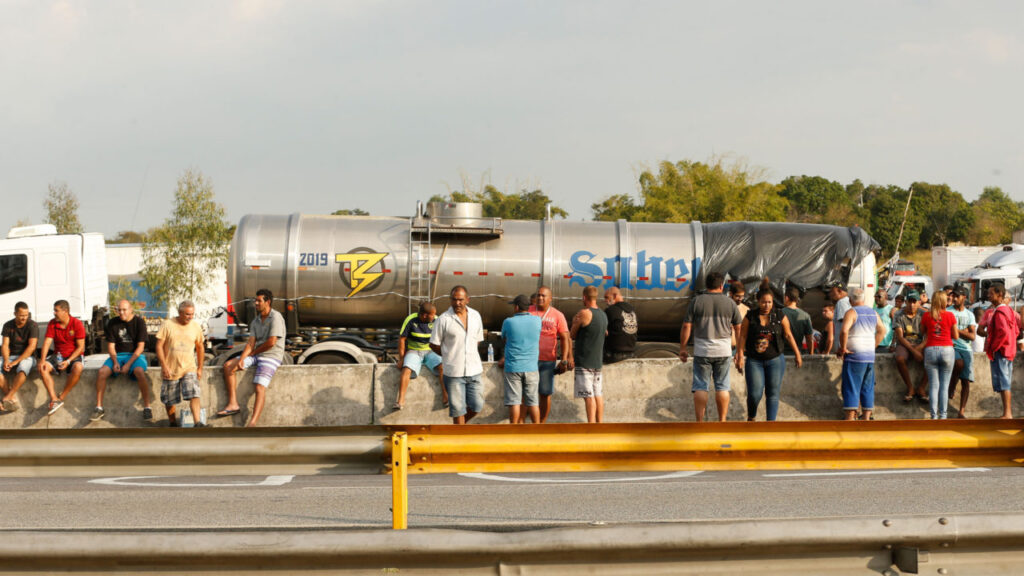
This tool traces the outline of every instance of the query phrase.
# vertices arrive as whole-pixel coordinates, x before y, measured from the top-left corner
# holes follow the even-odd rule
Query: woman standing
[[[933,293],[931,309],[922,317],[922,329],[926,338],[922,344],[925,370],[929,381],[929,398],[931,419],[946,419],[948,404],[948,388],[955,360],[953,341],[959,338],[956,319],[953,313],[946,310],[947,304],[945,293],[940,290]]]
[[[762,397],[767,391],[766,410],[767,421],[775,421],[777,416],[782,380],[785,370],[784,341],[795,351],[794,357],[797,367],[802,366],[802,356],[792,335],[788,320],[784,314],[774,307],[774,297],[770,288],[763,287],[757,292],[758,308],[749,310],[741,326],[740,339],[735,360],[737,369],[744,373],[746,382],[748,421],[754,421]]]

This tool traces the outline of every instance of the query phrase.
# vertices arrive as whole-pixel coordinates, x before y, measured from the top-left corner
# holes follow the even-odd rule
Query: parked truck
[[[1021,276],[1024,272],[1024,244],[1008,244],[1003,246],[986,258],[980,265],[970,269],[954,278],[955,284],[967,287],[969,291],[968,301],[969,305],[987,306],[985,299],[988,287],[996,283],[1003,284],[1008,291],[1012,293],[1016,292],[1021,283]]]
[[[384,360],[389,343],[378,336],[392,333],[422,300],[435,302],[440,310],[446,309],[450,289],[457,284],[467,286],[473,308],[479,311],[487,330],[497,330],[511,311],[507,302],[517,294],[532,294],[541,285],[551,286],[555,306],[570,317],[579,309],[582,288],[595,285],[601,291],[616,285],[636,309],[642,339],[637,351],[639,357],[675,356],[681,322],[692,294],[703,288],[704,276],[709,270],[722,272],[751,291],[768,275],[779,294],[787,284],[807,289],[810,306],[820,308],[823,297],[819,287],[838,279],[867,289],[869,302],[874,290],[874,254],[879,245],[860,228],[788,223],[672,223],[529,221],[484,218],[479,204],[433,203],[409,217],[290,215],[247,215],[239,222],[231,246],[227,278],[239,321],[244,324],[254,312],[249,302],[259,288],[269,288],[275,295],[274,306],[284,315],[289,333],[288,347],[298,363],[358,363]]]
[[[80,318],[87,327],[87,353],[99,351],[108,296],[108,282],[103,235],[98,233],[58,234],[54,225],[43,225],[11,228],[6,239],[0,241],[0,322],[13,317],[15,303],[22,301],[27,303],[33,319],[37,321],[42,332],[53,315],[53,303],[58,300],[68,300],[71,315]]]
[[[932,278],[937,286],[943,286],[953,284],[957,277],[964,275],[968,270],[979,266],[991,255],[1001,250],[1001,246],[937,246],[932,248],[931,254],[932,260]]]

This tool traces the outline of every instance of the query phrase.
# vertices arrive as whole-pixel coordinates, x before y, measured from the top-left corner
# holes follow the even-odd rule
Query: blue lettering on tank
[[[626,287],[639,290],[663,290],[679,292],[692,287],[692,280],[700,271],[701,259],[697,258],[690,262],[685,259],[667,258],[659,256],[649,256],[646,250],[638,251],[635,256],[616,256],[601,258],[604,263],[604,269],[595,261],[597,255],[584,249],[571,254],[569,262],[571,271],[568,285],[584,287],[591,286],[608,288],[614,286]],[[616,263],[619,263],[620,279],[616,281]]]
[[[571,278],[569,280],[570,287],[574,285],[583,287],[590,286],[598,286],[602,280],[602,271],[599,265],[589,263],[596,255],[584,250],[573,253],[570,257]]]

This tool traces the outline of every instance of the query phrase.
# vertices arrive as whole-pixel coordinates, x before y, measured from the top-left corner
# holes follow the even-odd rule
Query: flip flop
[[[397,411],[403,409],[403,405],[396,402],[393,406],[393,409]]]
[[[909,403],[913,401],[915,397],[914,395],[905,395],[903,398],[904,403]]]
[[[240,412],[240,409],[236,409],[232,410],[222,410],[216,413],[214,417],[221,418],[235,415]]]

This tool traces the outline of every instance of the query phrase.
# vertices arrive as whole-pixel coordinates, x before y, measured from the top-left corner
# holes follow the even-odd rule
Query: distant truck
[[[99,351],[108,296],[108,281],[103,234],[97,233],[59,234],[53,225],[46,224],[12,228],[5,239],[0,240],[0,319],[12,318],[15,304],[20,301],[25,301],[42,332],[51,318],[54,302],[61,299],[69,301],[70,314],[84,321],[87,331],[87,353]]]
[[[1000,251],[1002,246],[937,246],[932,248],[931,254],[932,258],[932,277],[937,286],[943,286],[953,284],[956,279],[971,269],[980,266],[989,256]]]
[[[1007,290],[1012,293],[1016,292],[1021,283],[1021,276],[1024,272],[1024,244],[1008,244],[1002,246],[995,252],[987,257],[980,265],[970,269],[954,278],[954,283],[968,288],[969,293],[968,300],[969,304],[978,304],[985,305],[985,297],[988,287],[994,284],[1003,284]]]

